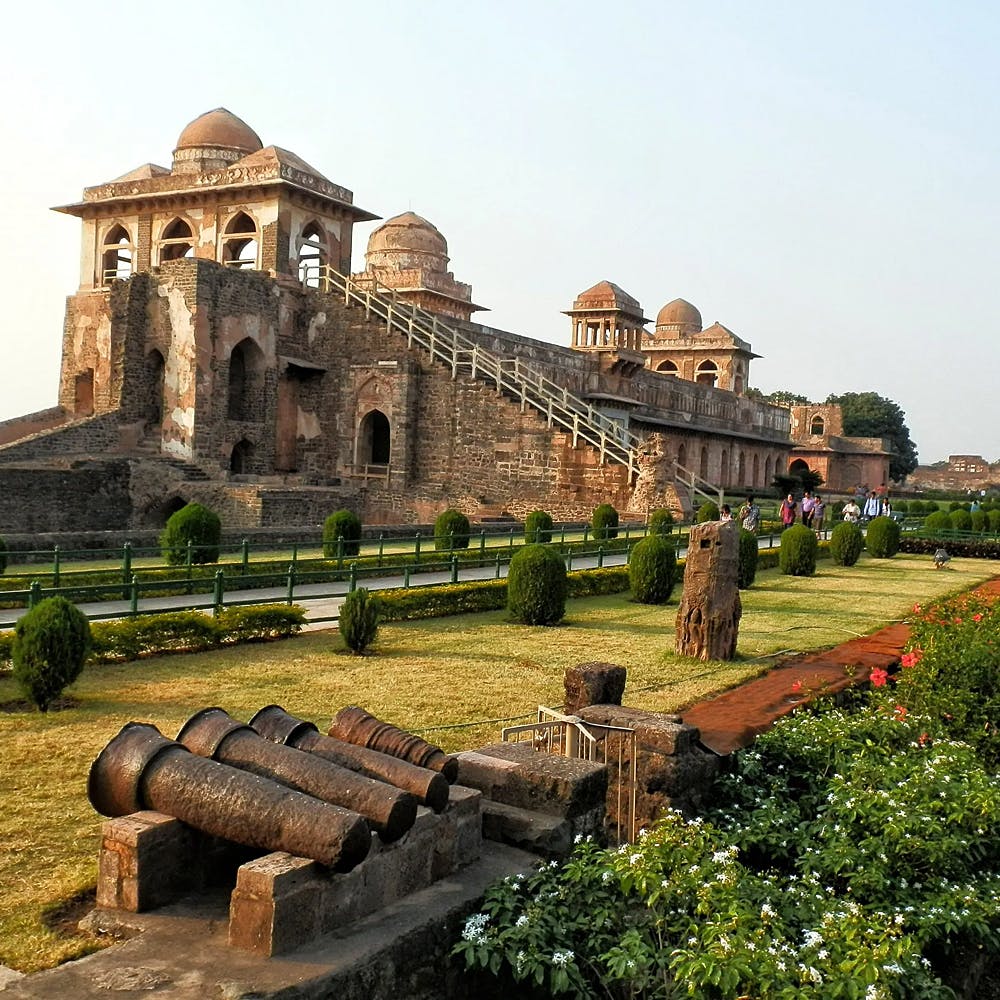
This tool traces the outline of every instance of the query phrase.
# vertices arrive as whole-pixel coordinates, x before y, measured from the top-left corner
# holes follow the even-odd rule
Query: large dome
[[[263,145],[259,137],[246,123],[226,109],[218,108],[199,116],[182,130],[177,142],[176,150],[199,149],[219,149],[232,150],[248,154],[261,150]]]
[[[702,328],[702,317],[699,311],[695,306],[683,299],[679,298],[666,304],[659,312],[656,318],[656,327],[669,326],[687,326],[696,327],[699,332]]]
[[[447,258],[447,243],[444,237],[433,224],[416,214],[408,211],[389,219],[370,234],[367,249],[368,254],[389,251],[403,251],[424,253]]]

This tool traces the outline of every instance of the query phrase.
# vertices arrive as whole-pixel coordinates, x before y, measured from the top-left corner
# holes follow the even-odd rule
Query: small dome
[[[371,233],[367,247],[368,255],[397,251],[427,254],[447,259],[447,243],[444,237],[436,227],[425,219],[412,212],[405,212],[388,220]]]
[[[702,327],[702,318],[698,309],[684,299],[678,298],[666,304],[659,312],[656,318],[656,327],[671,325],[688,326],[696,327],[700,331]]]
[[[261,150],[264,146],[257,134],[243,121],[224,108],[217,108],[198,117],[183,129],[178,139],[175,151],[189,149],[221,149],[234,150],[248,154]]]

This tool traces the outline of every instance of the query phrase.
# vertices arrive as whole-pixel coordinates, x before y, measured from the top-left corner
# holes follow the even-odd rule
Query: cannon
[[[294,790],[269,779],[191,753],[186,747],[162,735],[154,725],[129,721],[92,763],[88,779],[88,798],[98,813],[115,818],[149,808],[174,817],[200,831],[251,847],[284,852],[319,862],[337,871],[350,871],[366,857],[371,845],[370,830],[361,815]]]
[[[416,818],[418,803],[416,797],[393,786],[342,767],[330,761],[266,739],[250,726],[239,722],[220,708],[206,708],[193,715],[178,732],[177,741],[194,753],[275,781],[301,792],[360,814],[386,843],[397,840],[411,828]]]
[[[459,766],[457,759],[446,754],[438,747],[389,723],[384,722],[358,706],[347,706],[338,713],[328,731],[328,735],[353,744],[381,752],[441,773],[451,785],[457,779]]]
[[[438,813],[448,805],[449,785],[446,779],[439,773],[379,752],[354,745],[319,733],[318,728],[312,723],[297,718],[276,704],[260,709],[250,720],[249,725],[267,739],[313,753],[341,766],[395,786],[413,794],[421,802]]]

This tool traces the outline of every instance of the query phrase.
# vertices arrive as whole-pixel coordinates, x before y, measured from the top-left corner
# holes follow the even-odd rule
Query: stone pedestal
[[[675,649],[678,654],[697,658],[703,661],[733,659],[736,652],[739,623],[742,611],[738,587],[739,529],[735,523],[707,522],[691,527],[686,562],[682,600],[677,614]]]

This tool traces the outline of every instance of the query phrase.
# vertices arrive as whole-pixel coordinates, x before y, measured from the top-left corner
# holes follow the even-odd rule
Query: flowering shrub
[[[954,599],[927,609],[915,608],[907,650],[901,660],[902,669],[897,676],[895,698],[913,711],[929,716],[929,732],[967,741],[992,765],[1000,764],[1000,603],[986,601],[973,595]]]
[[[872,694],[860,708],[803,710],[782,720],[739,759],[739,772],[723,777],[713,790],[714,811],[702,821],[670,811],[635,843],[610,851],[584,841],[565,865],[549,863],[533,876],[513,878],[493,887],[454,950],[472,967],[489,969],[518,997],[706,998],[710,1000],[822,998],[943,1000],[956,997],[952,984],[968,997],[995,981],[1000,964],[1000,791],[994,758],[948,735],[980,728],[978,745],[992,751],[999,711],[996,659],[1000,611],[973,598],[944,605],[919,620],[894,682],[887,671],[872,671]]]

